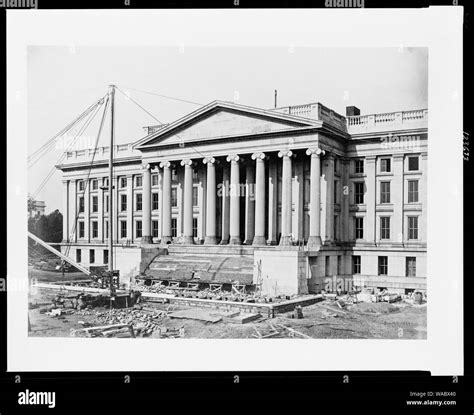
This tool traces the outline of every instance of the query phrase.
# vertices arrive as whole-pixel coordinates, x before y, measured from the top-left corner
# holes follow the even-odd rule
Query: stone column
[[[240,181],[239,158],[237,154],[227,156],[227,161],[231,162],[230,175],[230,237],[229,244],[234,245],[241,245],[240,230]]]
[[[334,163],[335,157],[333,154],[329,154],[325,161],[324,170],[324,174],[326,182],[326,215],[325,240],[333,242],[334,236]]]
[[[223,167],[222,200],[222,210],[221,214],[222,218],[222,233],[221,244],[226,244],[229,242],[230,232],[230,219],[229,215],[230,207],[230,175],[229,168],[226,166]]]
[[[86,181],[85,179],[84,182],[84,191],[83,195],[84,199],[84,239],[88,242],[90,242],[90,190],[91,180]]]
[[[111,216],[112,218],[113,234],[108,236],[112,238],[112,241],[119,241],[119,223],[118,214],[119,210],[118,208],[119,200],[118,193],[119,195],[118,188],[119,181],[118,177],[113,177],[112,187],[109,197],[113,197],[113,212],[109,212],[109,221]],[[109,253],[110,256],[113,253]]]
[[[275,159],[270,159],[268,165],[269,163],[268,174],[268,237],[267,242],[271,245],[276,245],[278,237],[277,231],[278,217],[278,171],[276,161]]]
[[[206,228],[205,239],[204,243],[207,245],[213,245],[217,244],[216,229],[216,197],[217,191],[216,184],[215,157],[207,157],[209,158],[204,158],[203,163],[207,165],[206,195]]]
[[[98,200],[98,238],[102,243],[103,241],[103,228],[104,208],[104,192],[103,188],[100,184],[100,183],[102,179],[98,179],[98,190],[97,194]]]
[[[152,238],[151,215],[151,179],[150,164],[142,165],[143,169],[143,182],[142,205],[142,233],[141,244],[152,244],[153,242]]]
[[[287,246],[291,245],[292,205],[292,163],[291,158],[293,154],[291,150],[286,150],[278,152],[278,156],[282,159],[282,202],[281,206],[282,212],[281,233],[280,246]]]
[[[181,165],[184,166],[184,187],[183,191],[184,195],[183,224],[183,244],[194,244],[193,229],[193,175],[192,160],[186,159],[181,161]]]
[[[61,183],[63,183],[63,213],[64,211],[63,220],[63,242],[69,242],[68,212],[69,212],[69,180],[65,180]]]
[[[255,234],[253,240],[253,245],[257,246],[266,245],[265,230],[265,160],[265,153],[254,153],[251,158],[256,161],[256,169],[255,192]]]
[[[310,225],[308,243],[308,247],[319,247],[322,243],[320,225],[320,171],[321,167],[320,156],[325,154],[324,150],[317,148],[309,148],[306,152],[307,155],[311,156],[310,175]]]
[[[170,172],[171,163],[167,161],[160,162],[160,166],[163,170],[162,195],[162,216],[161,243],[164,244],[170,243],[172,239],[171,234],[171,170]]]
[[[126,220],[127,224],[127,238],[131,243],[135,239],[133,213],[135,209],[134,190],[135,183],[134,182],[134,176],[131,174],[126,176],[127,178],[127,185],[126,189],[127,201]],[[143,198],[142,201],[143,204]]]
[[[390,238],[394,243],[402,244],[404,240],[404,222],[403,218],[404,190],[404,154],[393,154],[393,178],[391,181],[391,202],[393,206],[393,214],[390,226],[391,226]]]
[[[252,162],[246,165],[245,199],[245,233],[244,244],[248,245],[252,244],[255,232],[255,168]]]
[[[366,212],[366,216],[364,220],[364,240],[369,243],[375,244],[376,232],[375,233],[376,223],[375,225],[376,212],[376,156],[367,156],[365,159],[366,183],[366,192],[365,196]]]

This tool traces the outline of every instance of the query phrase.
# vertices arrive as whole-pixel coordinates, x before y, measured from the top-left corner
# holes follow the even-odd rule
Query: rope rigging
[[[103,97],[96,101],[90,106],[82,113],[67,125],[44,144],[30,155],[28,156],[27,160],[28,164],[28,168],[32,167],[46,154],[53,148],[57,138],[63,135],[75,126],[81,121],[96,108],[103,104],[105,98]]]

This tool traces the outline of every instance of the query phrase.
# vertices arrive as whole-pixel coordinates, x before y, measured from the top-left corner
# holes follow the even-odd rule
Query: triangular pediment
[[[144,138],[136,145],[139,149],[152,147],[194,142],[194,143],[230,137],[238,137],[261,134],[313,126],[318,123],[307,120],[303,120],[271,111],[260,110],[233,104],[213,103],[171,124]]]

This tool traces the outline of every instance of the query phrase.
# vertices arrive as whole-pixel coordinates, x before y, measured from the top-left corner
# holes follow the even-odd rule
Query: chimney
[[[354,106],[347,106],[346,109],[346,116],[359,116],[360,114],[360,109]]]

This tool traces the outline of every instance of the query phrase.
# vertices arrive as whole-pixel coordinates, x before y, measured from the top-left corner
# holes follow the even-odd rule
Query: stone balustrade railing
[[[353,134],[368,132],[389,131],[387,130],[397,129],[426,128],[428,120],[428,109],[422,109],[420,110],[416,110],[396,112],[354,116],[346,117],[348,133]]]

